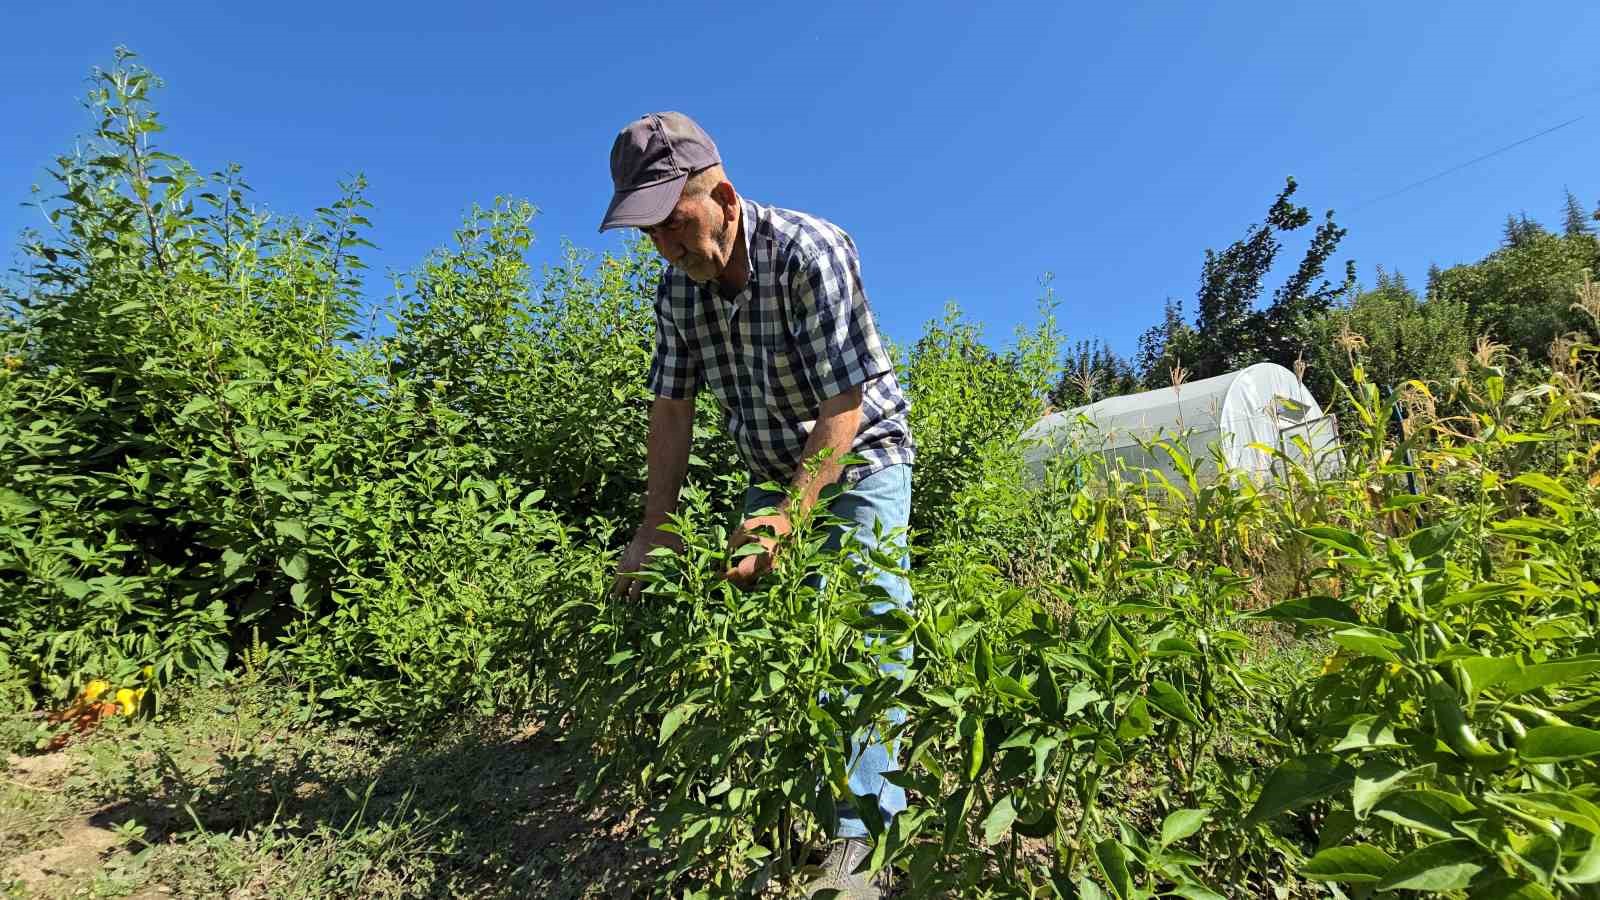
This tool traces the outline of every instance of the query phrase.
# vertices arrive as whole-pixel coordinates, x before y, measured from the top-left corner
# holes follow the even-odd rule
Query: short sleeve
[[[654,352],[647,377],[647,386],[657,396],[675,399],[691,399],[701,383],[699,365],[693,349],[683,332],[683,328],[674,312],[675,301],[678,289],[674,287],[672,278],[664,274],[658,285],[655,306],[655,320],[656,336]]]
[[[858,256],[852,243],[847,240],[823,245],[795,268],[791,283],[791,320],[806,377],[817,398],[829,399],[892,371],[892,364],[878,334],[861,282]]]

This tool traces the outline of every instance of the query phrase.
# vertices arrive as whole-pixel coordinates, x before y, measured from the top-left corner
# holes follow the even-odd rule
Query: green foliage
[[[329,699],[358,714],[415,727],[448,707],[502,702],[533,647],[526,596],[562,592],[602,564],[594,552],[573,555],[573,528],[598,537],[631,511],[642,477],[646,399],[637,374],[647,353],[652,264],[636,252],[600,260],[592,272],[573,254],[530,300],[524,259],[532,208],[508,201],[471,213],[454,246],[429,259],[399,302],[399,332],[388,339],[361,334],[357,322],[365,209],[360,178],[310,221],[272,218],[248,206],[248,186],[234,167],[206,178],[152,143],[161,126],[147,102],[154,79],[125,56],[114,71],[99,73],[89,101],[101,116],[94,138],[55,166],[61,197],[45,206],[53,230],[29,236],[18,288],[6,294],[0,403],[0,628],[3,676],[63,700],[91,677],[128,685],[145,665],[161,680],[218,674],[256,630],[284,644],[285,657]],[[726,441],[708,430],[697,444],[696,476],[713,483],[733,465]]]
[[[705,408],[677,530],[686,549],[657,553],[642,601],[620,602],[607,593],[615,527],[633,519],[642,485],[653,260],[638,250],[594,260],[575,250],[536,280],[525,262],[534,208],[505,199],[480,209],[398,289],[391,337],[361,332],[362,181],[304,222],[256,213],[236,168],[205,177],[156,147],[149,75],[123,56],[90,95],[100,126],[81,151],[58,161],[51,234],[30,236],[0,335],[0,691],[56,707],[90,678],[204,681],[229,667],[292,678],[304,720],[334,713],[422,735],[454,714],[548,712],[566,744],[590,751],[580,798],[625,795],[648,811],[650,837],[669,857],[646,876],[661,895],[728,896],[794,888],[845,797],[850,739],[871,729],[897,743],[913,807],[887,824],[863,809],[874,847],[868,866],[896,870],[907,896],[1256,896],[1321,889],[1465,891],[1484,896],[1582,896],[1600,876],[1600,608],[1595,345],[1574,336],[1551,371],[1510,369],[1489,345],[1448,380],[1471,314],[1535,345],[1539,330],[1593,324],[1593,237],[1535,234],[1476,265],[1439,273],[1427,302],[1391,278],[1324,318],[1338,290],[1319,279],[1341,231],[1325,221],[1306,260],[1266,310],[1252,310],[1283,233],[1310,223],[1286,189],[1245,240],[1207,259],[1198,329],[1176,311],[1139,359],[1147,378],[1191,341],[1197,373],[1284,351],[1291,321],[1305,340],[1344,339],[1312,362],[1342,398],[1343,472],[1285,469],[1270,485],[1225,471],[1206,479],[1181,443],[1161,442],[1177,478],[1095,470],[1097,458],[1056,460],[1042,485],[1025,489],[1014,440],[1060,383],[1063,344],[1051,315],[999,353],[952,307],[902,361],[917,442],[915,608],[884,611],[870,577],[899,563],[851,545],[826,551],[819,522],[799,522],[775,573],[747,594],[721,580],[736,459]],[[421,828],[402,808],[368,836],[376,850],[318,876],[349,892],[399,855],[419,853]],[[1552,324],[1507,311],[1520,302],[1569,317]],[[1388,428],[1401,399],[1415,407],[1408,431]],[[1078,362],[1109,359],[1081,344]]]
[[[1079,340],[1068,352],[1063,373],[1050,394],[1050,404],[1063,410],[1089,404],[1097,400],[1136,392],[1141,389],[1132,364],[1118,355],[1107,345],[1097,340]]]
[[[1043,320],[1033,331],[1019,330],[1013,348],[998,353],[983,342],[980,325],[963,321],[959,309],[950,304],[942,321],[929,323],[902,363],[904,387],[910,404],[910,425],[919,450],[913,485],[912,529],[919,534],[939,526],[961,488],[973,483],[994,457],[1013,452],[1016,437],[1043,413],[1047,396],[1060,372],[1063,336],[1057,331],[1047,292]]]
[[[1379,269],[1376,287],[1355,294],[1348,306],[1334,307],[1324,316],[1306,320],[1303,342],[1308,349],[1305,381],[1316,397],[1338,401],[1337,381],[1351,381],[1354,361],[1359,358],[1369,380],[1392,389],[1416,378],[1439,386],[1458,374],[1456,365],[1470,354],[1474,335],[1468,309],[1461,303],[1442,298],[1425,300],[1415,294],[1398,274],[1391,275]]]
[[[1165,322],[1147,331],[1140,341],[1139,371],[1147,389],[1171,384],[1173,367],[1181,364],[1190,380],[1220,375],[1263,360],[1290,366],[1305,349],[1297,338],[1300,321],[1321,314],[1354,286],[1353,262],[1347,264],[1345,281],[1336,287],[1324,278],[1325,267],[1347,230],[1336,226],[1331,209],[1316,228],[1302,260],[1264,308],[1256,308],[1282,245],[1282,236],[1311,224],[1310,211],[1291,202],[1298,184],[1290,177],[1261,222],[1250,226],[1243,237],[1221,251],[1206,250],[1197,297],[1194,327],[1183,325],[1181,309],[1168,302]]]
[[[1464,304],[1477,326],[1495,340],[1506,345],[1517,358],[1526,363],[1546,362],[1552,343],[1561,335],[1588,326],[1572,308],[1576,285],[1582,281],[1583,272],[1600,269],[1600,244],[1592,234],[1553,235],[1536,226],[1531,229],[1519,229],[1507,245],[1477,263],[1448,268],[1439,275],[1429,297]]]

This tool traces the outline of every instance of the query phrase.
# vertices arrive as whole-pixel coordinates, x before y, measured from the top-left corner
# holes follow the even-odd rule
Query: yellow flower
[[[137,711],[145,693],[145,689],[131,689],[123,688],[116,692],[116,701],[120,709],[121,715],[132,717]]]
[[[1331,674],[1341,671],[1348,665],[1349,657],[1340,651],[1326,657],[1322,667],[1321,674],[1325,676]]]
[[[19,357],[8,355],[3,358],[4,368],[8,371],[14,372],[21,369],[23,365],[23,360]]]
[[[110,688],[110,683],[102,679],[93,679],[83,688],[79,698],[80,702],[89,703],[93,703]]]

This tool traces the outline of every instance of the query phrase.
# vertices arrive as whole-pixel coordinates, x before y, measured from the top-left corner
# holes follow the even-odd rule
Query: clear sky
[[[1519,210],[1556,225],[1567,186],[1592,208],[1600,199],[1600,2],[1117,3],[944,3],[622,4],[613,3],[101,2],[6,3],[0,21],[0,225],[7,242],[38,214],[20,206],[50,160],[91,124],[78,103],[90,67],[110,64],[114,45],[126,44],[169,85],[159,97],[168,147],[205,171],[239,161],[266,206],[301,214],[333,198],[338,180],[360,171],[372,182],[374,270],[406,269],[447,238],[468,205],[508,193],[540,206],[535,261],[549,260],[563,239],[601,250],[620,240],[594,231],[610,192],[606,154],[618,128],[651,109],[682,109],[717,139],[735,186],[752,199],[821,214],[852,232],[861,250],[867,290],[884,330],[903,343],[954,299],[1001,343],[1016,324],[1034,322],[1041,275],[1053,272],[1061,322],[1073,337],[1104,337],[1126,354],[1169,296],[1192,302],[1204,248],[1225,246],[1260,216],[1289,173],[1316,214],[1331,206],[1351,233],[1340,249],[1370,282],[1376,264],[1421,281],[1427,266],[1474,260],[1496,246],[1506,213]],[[1579,116],[1578,122],[1387,200],[1390,192]]]

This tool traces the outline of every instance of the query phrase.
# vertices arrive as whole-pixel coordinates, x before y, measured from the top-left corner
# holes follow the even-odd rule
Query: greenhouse
[[[1139,471],[1157,471],[1180,481],[1171,453],[1156,444],[1169,441],[1185,447],[1201,482],[1216,477],[1219,462],[1262,481],[1282,474],[1284,462],[1271,451],[1276,450],[1297,464],[1325,476],[1339,467],[1337,425],[1293,372],[1273,363],[1263,363],[1211,378],[1136,394],[1114,397],[1046,416],[1023,433],[1024,455],[1032,481],[1043,482],[1047,461],[1070,451],[1099,453],[1108,465],[1130,470],[1136,478]]]

